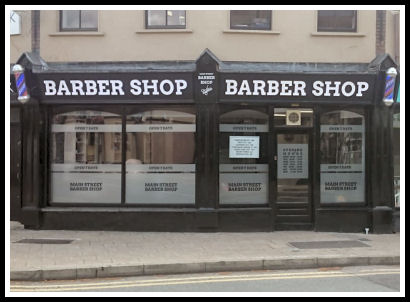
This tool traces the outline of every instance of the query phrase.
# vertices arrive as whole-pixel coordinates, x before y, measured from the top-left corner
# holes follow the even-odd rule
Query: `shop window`
[[[60,13],[60,31],[98,31],[98,11],[94,10],[61,10]]]
[[[95,111],[77,111],[55,115],[52,120],[51,131],[51,147],[52,151],[51,166],[51,195],[50,202],[55,203],[121,203],[121,173],[122,121],[121,116],[111,113]]]
[[[146,10],[146,29],[177,29],[186,27],[186,10]]]
[[[353,10],[319,10],[317,13],[317,32],[357,32],[357,11]]]
[[[247,109],[228,111],[220,116],[219,167],[219,201],[221,205],[268,204],[268,145],[268,114],[265,112]]]
[[[126,203],[139,204],[143,203],[150,204],[195,204],[195,150],[196,116],[193,110],[182,111],[162,110],[152,110],[133,114],[127,116],[127,123],[126,130],[127,134],[126,165]]]
[[[308,108],[301,108],[297,109],[293,108],[274,108],[274,126],[298,126],[313,127],[313,110]]]
[[[271,19],[272,13],[271,11],[253,10],[230,10],[230,29],[253,30],[271,30]]]
[[[355,112],[341,110],[326,113],[321,116],[320,141],[320,146],[321,166],[320,164],[321,200],[322,203],[357,202],[365,202],[365,128],[363,115]]]

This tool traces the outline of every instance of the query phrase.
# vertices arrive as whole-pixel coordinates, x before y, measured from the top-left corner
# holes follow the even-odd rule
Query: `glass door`
[[[275,164],[276,178],[275,202],[276,212],[275,223],[278,225],[297,225],[310,227],[312,222],[311,189],[310,156],[311,158],[311,135],[309,130],[303,130],[289,129],[287,130],[279,130],[275,132],[276,144]]]

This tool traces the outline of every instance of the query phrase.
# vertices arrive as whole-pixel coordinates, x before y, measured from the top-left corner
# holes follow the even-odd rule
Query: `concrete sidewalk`
[[[257,232],[247,233],[178,233],[156,232],[116,232],[98,231],[28,230],[16,222],[10,222],[10,260],[11,280],[81,279],[85,278],[131,276],[156,274],[195,273],[242,270],[287,269],[358,265],[391,265],[400,263],[400,234],[371,234],[300,231]],[[24,239],[60,239],[73,240],[69,243],[60,244],[18,243]]]

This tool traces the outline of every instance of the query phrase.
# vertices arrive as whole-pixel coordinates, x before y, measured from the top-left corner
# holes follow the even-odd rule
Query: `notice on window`
[[[219,128],[220,132],[268,132],[268,125],[266,124],[220,124]]]
[[[221,173],[219,177],[220,179],[219,198],[221,204],[264,204],[268,203],[268,173]]]
[[[230,136],[229,147],[229,158],[259,158],[259,136]]]
[[[277,167],[278,178],[285,179],[292,179],[301,178],[305,179],[308,178],[308,144],[278,144],[278,169]]]
[[[168,165],[155,164],[139,165],[127,164],[126,187],[126,203],[133,204],[195,204],[195,164],[186,164]]]
[[[137,174],[127,174],[126,181],[127,186],[126,193],[126,203],[133,204],[141,203],[156,204],[194,204],[195,200],[195,173],[139,173]]]
[[[53,164],[51,168],[51,202],[56,203],[120,203],[121,199],[121,164]]]
[[[364,173],[321,173],[321,202],[327,202],[331,203],[336,202],[364,202]]]

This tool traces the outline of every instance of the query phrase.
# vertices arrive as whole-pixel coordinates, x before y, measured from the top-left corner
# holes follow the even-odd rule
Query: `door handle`
[[[277,155],[275,155],[274,158],[275,161],[277,161]]]

